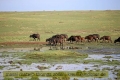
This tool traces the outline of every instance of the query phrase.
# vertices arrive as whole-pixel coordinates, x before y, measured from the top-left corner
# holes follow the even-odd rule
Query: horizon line
[[[110,10],[111,9],[107,9],[105,10],[36,10],[24,11],[0,11],[1,12],[48,12],[46,11],[50,12],[49,11],[55,12],[53,11],[120,11],[116,9]]]

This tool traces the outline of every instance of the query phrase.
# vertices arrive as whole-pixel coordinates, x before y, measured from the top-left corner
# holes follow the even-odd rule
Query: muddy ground
[[[88,78],[76,78],[79,80],[115,80],[119,80],[117,75],[119,70],[120,70],[120,44],[108,43],[81,43],[75,44],[77,43],[71,44],[69,43],[64,45],[64,49],[60,49],[60,47],[59,46],[55,47],[53,47],[53,45],[51,50],[49,45],[46,45],[46,42],[2,42],[4,43],[0,43],[0,78],[3,79],[3,71],[21,71],[19,70],[28,71],[64,71],[78,71],[76,70],[87,71],[93,70],[95,71],[100,70],[98,71],[107,70],[108,72],[108,77],[104,78],[92,78],[94,77]],[[45,61],[41,62],[34,62],[30,64],[21,64],[20,61],[23,60],[19,57],[21,56],[12,56],[18,53],[26,53],[37,51],[37,53],[41,52],[45,52],[50,50],[57,51],[68,51],[80,53],[84,54],[88,54],[88,57],[85,58],[81,60],[82,59],[73,59],[73,62],[68,62],[67,61],[71,59],[72,61],[72,58],[69,59],[69,58],[65,60],[66,62],[60,61],[58,62],[49,62]],[[14,61],[19,60],[19,63],[12,64],[12,62],[16,62]],[[42,78],[42,80],[47,80],[46,78]],[[72,80],[73,80],[73,78],[69,79]]]

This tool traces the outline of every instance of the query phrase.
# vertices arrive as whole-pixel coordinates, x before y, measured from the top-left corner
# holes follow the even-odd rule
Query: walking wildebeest
[[[91,35],[89,35],[84,38],[87,39],[88,42],[92,42],[93,40],[93,36]]]
[[[92,42],[94,39],[95,43],[97,40],[97,43],[100,37],[100,35],[98,34],[92,34],[87,36],[84,38],[88,40],[88,42]]]
[[[120,36],[118,39],[114,40],[114,43],[120,42]]]
[[[59,34],[63,36],[64,36],[64,40],[65,42],[68,38],[68,35],[66,34]]]
[[[34,34],[30,35],[30,38],[33,38],[36,42],[36,37],[37,39],[38,40],[40,41],[40,35],[38,34]]]
[[[56,46],[59,42],[61,46],[62,42],[64,41],[60,38],[51,37],[51,38],[46,39],[46,42],[49,42],[49,44],[55,46]]]
[[[74,41],[79,42],[81,40],[81,36],[77,35],[79,36],[70,36],[67,40],[67,41],[74,42]]]
[[[100,35],[98,34],[93,34],[91,35],[96,36],[97,39],[100,39]]]
[[[104,41],[101,42],[106,42],[107,41],[112,43],[111,37],[109,36],[104,36],[99,39]]]
[[[64,38],[60,35],[55,35],[50,38],[46,39],[46,42],[49,42],[50,46],[51,49],[51,46],[57,46],[57,44],[60,44],[60,48],[64,49],[63,48],[63,46]]]
[[[51,37],[54,38],[60,38],[64,40],[64,43],[68,38],[67,34],[57,34]]]
[[[95,43],[97,40],[97,43],[100,38],[100,35],[98,34],[92,34],[93,36],[94,41],[95,39]]]

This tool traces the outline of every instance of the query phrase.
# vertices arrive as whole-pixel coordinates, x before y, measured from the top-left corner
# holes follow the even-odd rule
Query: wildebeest
[[[87,36],[84,38],[88,40],[88,42],[92,42],[94,39],[95,43],[97,40],[97,43],[100,38],[100,35],[98,34],[91,34]]]
[[[93,36],[91,35],[89,35],[84,38],[87,39],[88,42],[92,42],[93,40]]]
[[[104,41],[101,42],[106,42],[107,41],[112,43],[111,37],[109,36],[104,36],[99,39]]]
[[[93,39],[98,42],[99,38],[100,40],[100,35],[98,34],[91,34],[93,35]]]
[[[68,38],[67,34],[55,34],[57,35],[53,35],[52,38],[59,38],[64,40],[64,43]]]
[[[36,39],[40,41],[40,35],[38,34],[33,34],[29,36],[29,37],[34,39],[36,42]]]
[[[100,39],[100,35],[98,34],[93,34],[91,35],[96,36],[97,39]]]
[[[120,42],[120,36],[119,38],[114,40],[114,43]]]
[[[61,38],[53,38],[52,41],[56,47],[57,44],[60,44],[60,46],[64,46],[63,45],[64,40]]]
[[[64,36],[64,40],[65,42],[68,38],[68,35],[66,34],[59,34],[63,36]]]
[[[56,40],[59,38],[51,37],[47,39],[46,38],[46,42],[49,42],[50,45],[56,46],[58,41]]]
[[[64,38],[60,35],[55,35],[50,38],[46,39],[46,42],[49,42],[50,46],[56,46],[58,45],[56,44],[60,44],[60,47],[63,48]],[[50,48],[51,48],[52,47],[50,47]]]
[[[81,40],[81,36],[79,35],[77,36],[70,36],[67,40],[67,41],[74,42],[74,41],[79,42]]]

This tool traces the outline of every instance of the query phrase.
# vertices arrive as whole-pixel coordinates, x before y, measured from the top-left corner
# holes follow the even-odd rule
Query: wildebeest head
[[[100,40],[104,39],[104,36],[100,38]]]
[[[120,42],[120,36],[118,39],[114,40],[114,43],[119,42]]]
[[[32,38],[32,35],[28,36],[31,38]]]
[[[71,41],[73,38],[73,36],[70,36],[67,40],[67,41]]]
[[[118,42],[117,41],[117,40],[118,39],[114,40],[114,43]]]

